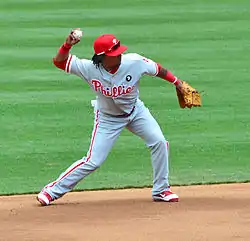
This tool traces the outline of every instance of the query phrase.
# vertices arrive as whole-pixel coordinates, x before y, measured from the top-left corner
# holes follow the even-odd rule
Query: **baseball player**
[[[171,192],[168,178],[169,172],[168,162],[169,146],[157,122],[151,114],[149,110],[139,98],[139,86],[140,80],[143,75],[155,76],[165,80],[175,85],[178,90],[183,91],[182,86],[182,81],[175,76],[168,70],[163,67],[159,64],[147,58],[135,53],[131,53],[123,54],[127,49],[113,34],[104,34],[95,39],[93,46],[94,50],[94,54],[91,60],[87,59],[79,59],[77,56],[70,54],[70,49],[81,40],[81,33],[80,29],[75,29],[67,36],[66,40],[53,59],[54,65],[68,73],[76,75],[85,81],[95,93],[97,97],[94,125],[89,149],[86,155],[82,158],[74,163],[53,182],[46,185],[38,195],[37,200],[43,205],[48,205],[53,201],[61,197],[66,193],[72,190],[78,182],[97,169],[104,162],[121,132],[125,128],[141,138],[150,150],[153,170],[153,180],[152,197],[154,201],[177,202],[179,199],[175,193]]]

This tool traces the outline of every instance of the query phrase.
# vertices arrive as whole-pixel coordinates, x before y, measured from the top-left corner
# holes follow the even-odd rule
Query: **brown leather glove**
[[[187,82],[183,81],[182,80],[182,85],[176,87],[177,96],[179,104],[181,108],[186,108],[184,107],[190,108],[194,106],[194,107],[201,106],[201,96],[199,92],[188,84]]]

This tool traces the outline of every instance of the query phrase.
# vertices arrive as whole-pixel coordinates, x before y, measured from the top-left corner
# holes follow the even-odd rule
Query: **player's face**
[[[121,55],[115,56],[108,56],[104,55],[103,62],[103,67],[108,70],[118,67],[119,67],[119,66],[121,62]]]

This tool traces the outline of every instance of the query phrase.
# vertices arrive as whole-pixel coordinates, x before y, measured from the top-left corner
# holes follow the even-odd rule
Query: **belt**
[[[131,111],[130,113],[126,113],[121,115],[115,115],[114,117],[122,118],[129,117],[134,111],[135,110],[135,106],[134,106]]]

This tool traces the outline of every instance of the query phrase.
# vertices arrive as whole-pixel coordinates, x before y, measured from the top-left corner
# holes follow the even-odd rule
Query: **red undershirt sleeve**
[[[55,61],[54,57],[53,60],[53,62],[56,67],[63,70],[66,70],[66,64],[68,59],[65,60],[60,62]]]

